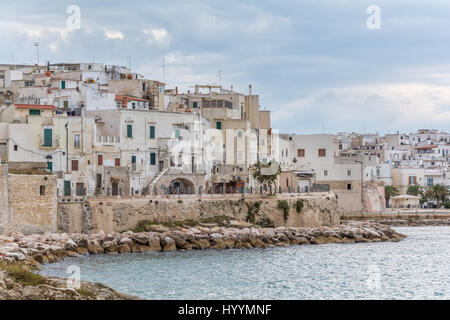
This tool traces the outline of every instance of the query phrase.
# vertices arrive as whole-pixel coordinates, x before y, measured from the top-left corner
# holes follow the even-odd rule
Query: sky
[[[165,79],[168,88],[178,87],[185,92],[196,84],[219,84],[246,94],[250,83],[254,94],[260,94],[260,106],[271,111],[273,128],[278,128],[281,132],[302,134],[348,132],[377,133],[412,132],[422,128],[450,131],[450,1],[446,0],[279,0],[275,1],[195,0],[170,1],[134,0],[56,1],[32,0],[10,1],[0,0],[0,63],[37,63],[35,42],[39,41],[39,62],[97,62],[127,66],[151,79],[163,81],[162,59],[166,60]],[[68,10],[74,4],[80,9],[79,29],[73,11]],[[373,5],[379,7],[379,18],[367,9]]]

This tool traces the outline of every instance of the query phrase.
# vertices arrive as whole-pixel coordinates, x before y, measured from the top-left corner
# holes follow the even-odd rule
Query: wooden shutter
[[[78,171],[78,160],[72,160],[72,171]]]

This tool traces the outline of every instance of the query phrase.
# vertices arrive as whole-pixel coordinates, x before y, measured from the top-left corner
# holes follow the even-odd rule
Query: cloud
[[[105,35],[107,39],[118,39],[123,40],[124,38],[124,36],[122,32],[114,31],[105,31]]]
[[[450,4],[447,0],[431,0],[425,3],[419,0],[401,1],[380,0],[376,3],[381,7],[381,29],[374,32],[366,28],[367,8],[372,1],[298,1],[292,0],[247,2],[228,0],[207,1],[189,0],[164,2],[151,0],[138,0],[131,2],[100,0],[96,1],[80,0],[76,2],[81,10],[81,30],[70,31],[66,29],[68,3],[46,0],[38,1],[25,0],[2,4],[2,10],[9,13],[0,19],[0,62],[9,63],[12,53],[16,63],[35,63],[36,57],[33,41],[40,41],[40,59],[62,62],[96,61],[111,64],[128,65],[128,55],[134,69],[151,79],[163,80],[162,61],[164,57],[166,68],[165,76],[168,86],[188,90],[196,83],[219,83],[218,71],[221,71],[221,85],[246,93],[251,82],[255,93],[260,94],[260,104],[272,110],[272,126],[291,132],[352,131],[359,130],[384,131],[422,127],[446,127],[448,122],[450,75],[450,21],[447,16]]]
[[[438,86],[419,83],[395,83],[390,84],[325,89],[317,91],[306,97],[280,106],[273,113],[273,122],[278,123],[284,122],[284,126],[294,127],[294,131],[302,132],[315,133],[323,131],[329,133],[346,131],[385,132],[393,132],[399,130],[408,131],[425,127],[435,126],[440,129],[444,129],[450,121],[450,86]],[[311,124],[311,118],[321,125],[318,129],[316,124]]]

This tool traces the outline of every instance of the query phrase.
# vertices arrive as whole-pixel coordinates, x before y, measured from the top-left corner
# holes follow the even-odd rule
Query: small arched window
[[[41,196],[45,195],[45,187],[46,186],[42,185],[40,187],[40,194]]]

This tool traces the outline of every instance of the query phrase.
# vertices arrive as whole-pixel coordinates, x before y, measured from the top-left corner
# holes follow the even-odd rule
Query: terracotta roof
[[[15,104],[15,107],[18,108],[38,109],[49,109],[54,110],[57,108],[53,105],[39,105],[21,104]]]
[[[426,145],[424,146],[419,146],[415,148],[417,149],[430,149],[437,148],[437,145]]]
[[[128,100],[135,101],[150,102],[150,100],[143,99],[130,96],[126,95],[115,94],[115,100]]]

